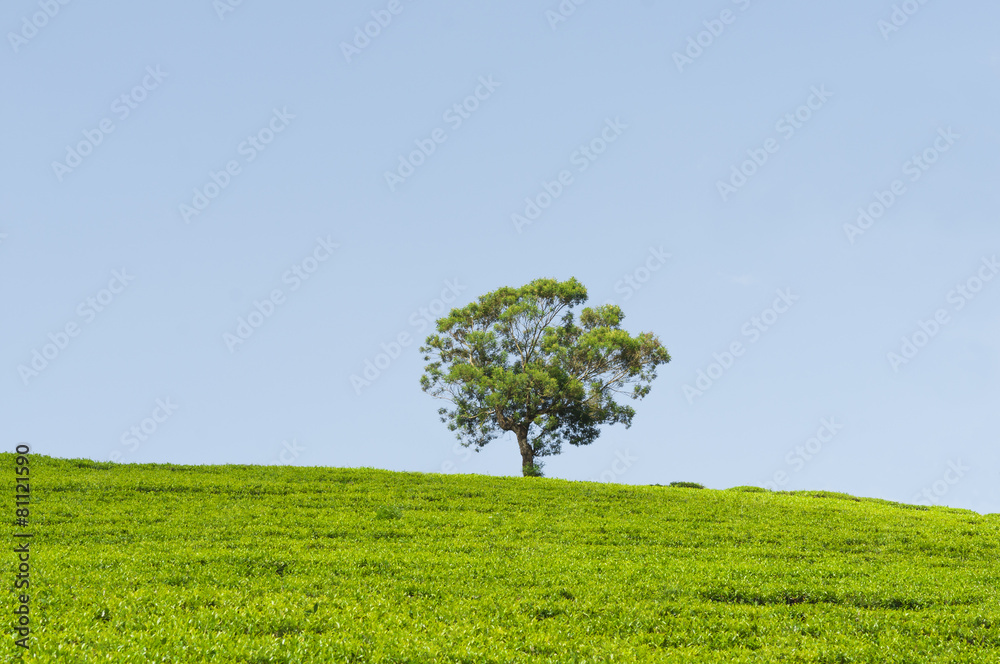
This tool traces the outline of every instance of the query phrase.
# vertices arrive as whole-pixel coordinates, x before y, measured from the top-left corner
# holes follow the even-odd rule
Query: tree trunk
[[[534,452],[528,442],[528,427],[518,427],[514,429],[517,438],[518,444],[522,459],[522,468],[523,476],[529,476],[529,469],[534,463]]]

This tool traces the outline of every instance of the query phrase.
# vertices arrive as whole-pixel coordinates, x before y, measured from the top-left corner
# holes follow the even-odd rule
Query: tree
[[[587,290],[574,277],[564,282],[540,278],[520,288],[502,287],[436,321],[438,334],[429,335],[420,350],[429,362],[420,381],[423,391],[452,403],[453,409],[439,408],[441,419],[465,446],[475,445],[476,452],[505,431],[516,434],[524,476],[540,474],[536,458],[560,453],[562,444],[588,445],[598,438],[600,424],[623,423],[630,428],[635,409],[615,403],[614,396],[622,394],[637,400],[647,395],[658,366],[671,360],[667,351],[652,333],[641,333],[633,337],[619,326],[624,316],[618,305],[607,305],[583,309],[577,326],[571,308],[587,301]]]

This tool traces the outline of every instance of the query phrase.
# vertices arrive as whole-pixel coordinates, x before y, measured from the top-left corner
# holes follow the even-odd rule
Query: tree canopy
[[[599,438],[599,425],[621,423],[630,428],[635,409],[614,401],[619,394],[639,400],[648,394],[658,366],[671,360],[667,350],[651,332],[633,336],[619,326],[625,315],[616,304],[582,309],[577,325],[571,308],[587,301],[587,289],[574,278],[562,282],[552,279],[538,279],[520,288],[502,287],[436,321],[438,334],[429,335],[421,349],[428,363],[421,381],[423,391],[452,403],[451,409],[444,407],[437,412],[465,445],[478,450],[506,431],[516,434],[524,475],[541,474],[536,458],[560,453],[562,444],[587,445]]]

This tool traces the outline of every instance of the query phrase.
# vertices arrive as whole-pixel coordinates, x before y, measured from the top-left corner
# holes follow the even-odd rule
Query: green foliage
[[[676,481],[669,484],[670,487],[681,488],[703,489],[706,487],[703,485],[698,483],[690,482]]]
[[[535,462],[527,465],[523,469],[523,477],[543,477],[543,463],[539,462]]]
[[[32,462],[31,647],[22,662],[145,664],[151,662],[230,664],[236,662],[299,664],[318,662],[462,664],[639,662],[702,663],[956,662],[982,664],[1000,662],[1000,517],[944,508],[907,506],[866,498],[847,500],[825,494],[667,489],[547,479],[405,473],[360,469],[240,466],[113,465],[102,469],[34,455]],[[18,561],[13,554],[0,557],[4,582],[15,578]],[[404,518],[377,519],[380,509],[397,507]],[[6,592],[2,611],[13,616],[14,592]],[[2,454],[2,467],[12,469],[14,455]]]
[[[806,490],[804,491],[788,491],[778,492],[793,495],[801,495],[819,498],[827,498],[845,500],[861,501],[860,498],[844,493],[824,491],[812,491]]]
[[[442,408],[437,412],[463,444],[480,449],[505,431],[516,434],[525,474],[533,467],[535,457],[559,454],[562,444],[588,445],[599,437],[599,425],[621,423],[630,427],[635,411],[614,401],[618,394],[639,400],[648,394],[658,366],[671,361],[668,352],[651,332],[633,336],[619,326],[625,315],[615,304],[583,309],[577,326],[571,308],[587,301],[587,290],[574,277],[564,282],[540,278],[518,289],[503,287],[437,321],[437,334],[428,336],[421,350],[427,363],[421,382],[423,391],[452,403],[454,409]]]
[[[383,505],[378,508],[376,512],[376,518],[382,520],[387,520],[402,518],[402,511],[400,507],[392,505]]]
[[[750,493],[766,493],[769,491],[765,488],[745,485],[746,486],[738,486],[727,489],[727,491],[741,492]]]

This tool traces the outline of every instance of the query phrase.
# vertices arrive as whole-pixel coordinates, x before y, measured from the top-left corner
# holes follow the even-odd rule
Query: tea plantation
[[[278,662],[436,663],[589,662],[909,662],[1000,662],[1000,516],[951,509],[918,507],[828,493],[779,494],[746,487],[721,491],[674,487],[609,485],[539,478],[439,475],[356,469],[237,466],[121,465],[31,456],[31,627],[28,651],[14,645],[16,555],[8,545],[1,561],[6,588],[4,661],[79,663],[217,662],[226,664]],[[14,455],[2,454],[3,466],[13,475]]]

